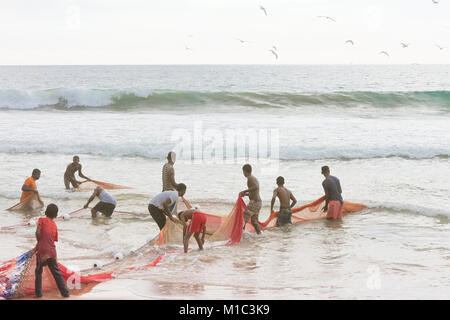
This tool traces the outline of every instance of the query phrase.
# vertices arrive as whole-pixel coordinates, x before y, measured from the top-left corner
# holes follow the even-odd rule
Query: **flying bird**
[[[262,10],[265,14],[267,17],[267,12],[265,8],[261,5],[259,6],[260,10]]]
[[[334,22],[336,22],[336,20],[328,16],[318,16],[318,18],[324,18],[330,20]]]
[[[267,50],[269,51],[274,55],[277,60],[278,58],[278,57],[277,53],[273,50]]]
[[[353,45],[354,45],[354,42],[352,40],[349,40],[345,41],[345,43],[349,43]]]
[[[405,48],[409,47],[409,44],[401,43],[402,47]]]
[[[384,54],[389,57],[391,56],[385,51],[380,51],[379,54]]]
[[[276,46],[272,46],[272,48],[276,51],[277,51],[277,47]]]
[[[246,43],[250,43],[250,41],[244,40],[237,38],[235,38],[235,39],[243,44]]]
[[[436,48],[437,47],[441,50],[446,49],[446,47],[442,47],[436,44]]]
[[[431,1],[435,4],[439,4],[439,1],[435,0],[433,0]]]

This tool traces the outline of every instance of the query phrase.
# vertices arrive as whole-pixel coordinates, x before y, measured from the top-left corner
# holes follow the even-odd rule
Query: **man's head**
[[[56,205],[52,203],[47,206],[45,213],[46,216],[51,219],[55,219],[57,217],[58,209],[57,205]]]
[[[250,176],[252,172],[252,168],[250,164],[245,164],[242,168],[244,176],[246,177]]]
[[[328,166],[322,166],[321,171],[322,174],[326,177],[328,177],[330,173],[330,170]]]
[[[172,151],[168,153],[167,160],[170,162],[175,163],[176,159],[176,155],[175,152]]]
[[[187,188],[185,184],[181,183],[177,185],[176,189],[178,192],[179,196],[184,196],[185,193]]]
[[[283,186],[285,182],[284,179],[284,177],[280,176],[276,179],[276,182],[278,186]]]
[[[34,180],[38,180],[40,178],[41,172],[39,169],[34,169],[32,172],[32,177]]]
[[[74,156],[73,158],[73,162],[78,164],[80,162],[80,158],[78,156]]]

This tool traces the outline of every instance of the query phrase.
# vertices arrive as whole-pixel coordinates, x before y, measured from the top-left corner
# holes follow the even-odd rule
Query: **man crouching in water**
[[[206,216],[204,213],[200,212],[195,209],[187,209],[189,210],[182,211],[178,213],[178,216],[183,225],[183,236],[184,252],[187,253],[189,244],[189,240],[193,233],[198,245],[199,250],[203,250],[203,245],[205,240],[206,226]],[[192,220],[188,229],[187,225],[187,220]],[[202,232],[202,237],[200,240],[200,232]]]
[[[262,206],[262,201],[260,197],[259,190],[259,183],[257,179],[252,174],[252,168],[250,164],[245,164],[242,169],[243,169],[243,174],[247,179],[247,183],[248,189],[240,192],[241,197],[248,195],[250,201],[248,203],[244,213],[244,229],[245,231],[245,226],[249,218],[251,219],[251,223],[255,229],[256,233],[260,234],[261,232],[258,221],[259,213]]]
[[[272,199],[271,204],[271,214],[273,213],[273,209],[275,202],[277,196],[280,202],[280,209],[279,213],[277,217],[277,226],[281,226],[287,224],[292,224],[291,218],[292,214],[292,208],[296,205],[297,201],[291,191],[284,187],[285,182],[283,177],[279,176],[276,181],[278,187],[274,190]],[[292,200],[292,203],[289,201]]]
[[[115,198],[100,186],[97,186],[93,193],[84,206],[85,209],[88,208],[89,204],[93,201],[95,197],[98,197],[100,201],[91,209],[91,215],[94,220],[97,216],[97,212],[101,212],[105,217],[111,217],[117,204],[117,202]]]

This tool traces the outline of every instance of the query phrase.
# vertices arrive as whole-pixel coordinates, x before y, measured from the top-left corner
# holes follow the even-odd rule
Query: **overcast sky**
[[[450,0],[440,0],[438,5],[429,0],[264,0],[87,0],[0,0],[0,65],[71,64],[310,64],[450,63]],[[274,44],[277,48],[278,59],[269,51]],[[336,22],[316,16],[331,16]],[[237,38],[251,41],[242,45]],[[265,7],[268,16],[259,8],[260,4]],[[402,48],[401,42],[410,44],[408,48]],[[350,39],[354,41],[354,46],[344,42]],[[378,52],[387,51],[390,57]],[[437,45],[447,48],[440,51]]]

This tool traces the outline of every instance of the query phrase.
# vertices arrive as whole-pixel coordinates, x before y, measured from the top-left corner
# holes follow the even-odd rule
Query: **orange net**
[[[130,187],[124,186],[95,180],[85,180],[79,185],[77,189],[82,190],[92,190],[96,188],[98,186],[100,186],[105,189],[133,189]]]
[[[123,259],[104,265],[101,269],[95,268],[86,269],[77,273],[73,272],[62,265],[58,265],[70,291],[78,283],[81,289],[89,283],[98,283],[112,279],[118,274],[127,271],[156,266],[166,255],[182,253],[183,250],[170,251],[166,245],[174,244],[183,245],[183,233],[181,224],[167,219],[166,225],[154,239]],[[11,298],[34,294],[34,272],[36,257],[33,249],[19,257],[6,262],[0,265],[0,297]],[[241,241],[243,230],[243,217],[246,206],[243,199],[239,197],[229,214],[225,216],[209,214],[205,214],[207,218],[206,224],[207,242],[216,242],[211,246],[235,245]],[[292,210],[292,223],[321,219],[325,219],[326,215],[322,210],[325,202],[325,196],[310,203]],[[48,268],[44,268],[42,284],[43,292],[56,289],[56,284]],[[356,212],[366,208],[363,204],[344,202],[344,213]],[[266,221],[260,223],[261,228],[266,230],[275,227],[278,212],[274,212]],[[86,209],[80,209],[73,213],[73,216],[86,214]],[[178,206],[192,207],[189,203],[183,199],[183,204],[178,202]],[[245,229],[249,231],[254,231],[253,226],[247,222]]]
[[[9,211],[19,211],[36,210],[42,208],[44,205],[43,201],[40,199],[39,195],[38,195],[34,193],[23,200],[17,204],[7,209]]]

